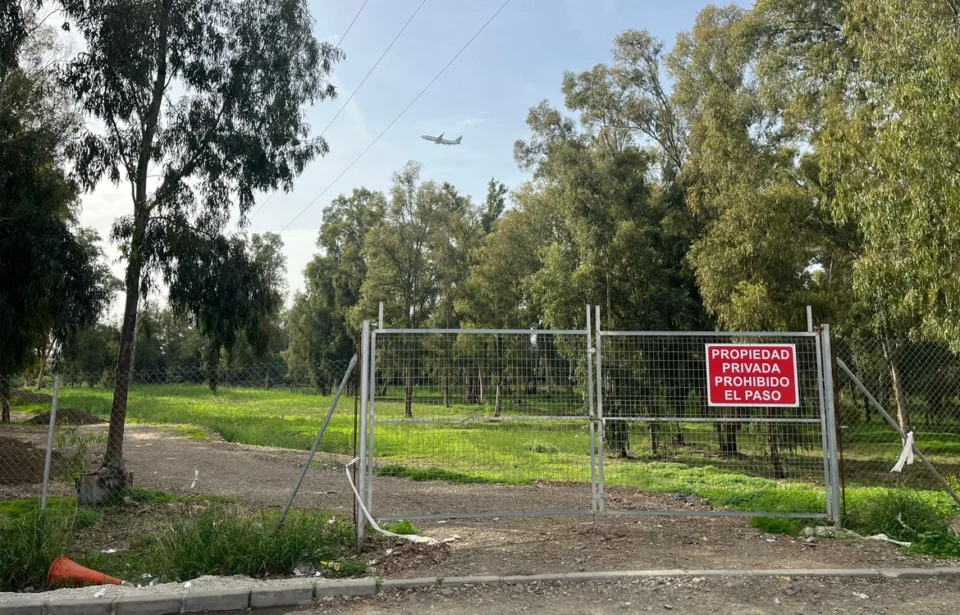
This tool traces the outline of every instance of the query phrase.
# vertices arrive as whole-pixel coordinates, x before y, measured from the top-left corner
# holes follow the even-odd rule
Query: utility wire
[[[371,68],[357,87],[351,94],[321,133],[320,136],[322,137],[332,125],[343,111],[380,63],[405,30],[410,23],[426,2],[428,0],[423,0],[404,25],[387,48],[386,48],[377,61]]]
[[[370,0],[364,0],[364,1],[360,8],[354,16],[352,20],[345,31],[338,41],[336,49],[340,49],[343,41],[346,37],[369,1]],[[249,217],[251,221],[265,206],[272,198],[276,193],[274,190],[261,204],[254,213]],[[417,10],[419,11],[419,7]],[[392,47],[392,42],[391,45]],[[352,94],[351,97],[352,99]],[[349,98],[348,101],[349,103]],[[339,116],[339,111],[338,114]],[[329,129],[329,124],[328,127]]]
[[[285,231],[311,207],[357,162],[379,141],[382,137],[417,101],[442,75],[499,14],[512,0],[506,0],[497,10],[463,46],[453,57],[393,120],[333,181],[310,202],[288,223],[279,232],[281,233]]]

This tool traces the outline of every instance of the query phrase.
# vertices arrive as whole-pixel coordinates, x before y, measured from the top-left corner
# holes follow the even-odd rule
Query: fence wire
[[[629,335],[602,335],[601,379],[605,486],[641,487],[655,492],[716,493],[717,504],[734,500],[740,509],[752,512],[825,513],[824,433],[822,429],[818,350],[813,336],[779,336]],[[707,344],[786,344],[795,346],[799,394],[798,407],[718,407],[708,405],[706,359]],[[663,505],[660,499],[647,504],[637,503],[634,508]]]
[[[836,341],[836,353],[904,431],[914,431],[916,444],[939,473],[955,485],[960,476],[960,357],[941,344],[906,340],[887,340],[879,338],[841,338]],[[906,466],[902,472],[890,472],[903,450],[902,439],[895,429],[886,423],[868,399],[842,370],[838,370],[836,401],[845,484],[848,493],[871,487],[891,487],[924,490],[941,490],[938,479],[920,463]]]
[[[225,365],[213,370],[201,365],[134,371],[129,378],[124,453],[127,470],[133,472],[134,486],[180,495],[215,495],[259,506],[283,506],[348,364],[347,360],[310,368],[289,368],[281,361],[236,366]],[[52,455],[52,495],[76,495],[75,482],[98,467],[107,443],[107,427],[117,382],[113,373],[63,372]],[[37,497],[41,491],[53,378],[30,375],[9,381],[10,422],[0,424],[0,500]],[[338,405],[295,506],[349,512],[354,504],[341,469],[354,454],[354,401],[357,379],[353,377]]]
[[[375,342],[373,409],[374,509],[379,517],[501,512],[590,510],[592,500],[590,411],[587,381],[588,359],[586,333],[562,334],[541,331],[492,333],[463,332],[413,333],[377,332]],[[418,480],[439,479],[470,486],[456,489],[431,488],[429,495],[419,495],[418,489],[376,488],[392,477]],[[498,484],[514,485],[512,489],[497,488]]]

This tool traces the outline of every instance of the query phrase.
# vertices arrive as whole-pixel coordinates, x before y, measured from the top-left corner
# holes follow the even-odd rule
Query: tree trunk
[[[443,406],[449,408],[451,405],[449,399],[449,377],[445,374],[442,379],[443,379],[442,387],[443,389]]]
[[[404,410],[406,418],[413,418],[412,409],[413,385],[413,380],[412,367],[408,366],[406,367],[405,382],[405,391]]]
[[[140,289],[147,224],[149,217],[147,180],[149,163],[154,156],[154,141],[159,124],[159,117],[167,82],[167,48],[169,25],[168,21],[172,8],[173,0],[163,0],[158,32],[156,58],[157,62],[150,103],[143,120],[144,130],[137,155],[133,231],[129,245],[128,264],[125,279],[126,296],[118,357],[115,387],[104,460],[98,472],[100,487],[108,494],[116,494],[126,486],[127,480],[123,457],[123,441],[130,380],[132,372]]]
[[[478,369],[478,377],[477,381],[478,385],[479,397],[478,395],[480,405],[485,405],[485,389],[483,381],[483,374],[482,369]]]
[[[104,459],[100,473],[113,479],[115,488],[120,489],[125,485],[125,472],[123,456],[123,443],[130,379],[132,370],[133,350],[136,333],[136,324],[139,299],[141,266],[139,254],[131,254],[126,277],[126,297],[112,407]]]
[[[649,423],[650,435],[651,454],[655,457],[659,457],[660,433],[660,422],[653,421]]]
[[[884,339],[881,345],[890,370],[892,386],[897,407],[897,417],[899,425],[902,431],[906,433],[912,430],[908,407],[899,366],[893,354],[892,349],[888,340]]]
[[[503,388],[505,379],[501,376],[497,382],[495,396],[495,402],[494,417],[498,419],[501,415],[502,410],[502,406]]]
[[[545,364],[545,384],[546,394],[548,398],[552,397],[553,384],[552,379],[551,363],[549,353],[546,353]]]
[[[207,365],[207,375],[208,385],[212,392],[216,392],[219,385],[219,369],[221,350],[219,344],[211,342],[208,350]],[[327,385],[323,385],[324,390]]]
[[[0,422],[5,423],[10,423],[11,421],[9,399],[10,391],[9,382],[7,376],[0,375],[0,406],[2,406],[2,410],[0,410]]]
[[[629,437],[626,421],[611,421],[606,423],[604,438],[605,446],[608,454],[621,458],[629,458]]]
[[[769,448],[771,456],[771,461],[775,479],[785,479],[786,475],[783,468],[779,448],[779,435],[777,432],[777,425],[771,422],[767,424],[767,432]],[[771,416],[773,412],[772,409],[768,409],[768,416]]]
[[[42,390],[43,386],[46,365],[50,355],[51,344],[47,343],[41,353],[39,370],[37,379],[35,384],[35,388],[37,391]]]

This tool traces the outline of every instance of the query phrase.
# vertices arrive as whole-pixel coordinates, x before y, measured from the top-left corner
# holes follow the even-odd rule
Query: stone
[[[118,598],[115,604],[115,615],[167,615],[180,613],[182,600],[180,596],[175,594],[154,594],[150,595],[129,595]]]
[[[294,585],[286,585],[279,587],[262,587],[253,589],[250,598],[250,607],[255,608],[265,608],[291,606],[297,606],[311,603],[314,598],[315,589],[313,582],[305,582]]]
[[[245,610],[249,607],[251,590],[216,590],[188,593],[184,595],[182,613],[197,613],[205,611],[216,611]]]
[[[46,615],[112,615],[112,608],[115,598],[90,599],[90,598],[58,599],[49,601],[45,606],[45,611]]]

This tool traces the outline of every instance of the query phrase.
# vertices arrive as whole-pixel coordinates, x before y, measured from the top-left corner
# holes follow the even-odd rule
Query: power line
[[[332,125],[343,111],[386,55],[402,34],[410,23],[426,2],[428,0],[423,0],[395,37],[387,48],[386,48],[377,61],[371,68],[357,87],[351,94],[321,133],[321,138]]]
[[[343,34],[340,38],[337,45],[338,50],[341,46],[343,41],[346,37],[362,12],[367,4],[369,0],[365,0],[359,9]]]
[[[370,0],[364,0],[364,1],[360,8],[354,16],[347,28],[341,36],[335,49],[340,49],[341,45],[342,45],[343,41],[349,33],[355,23],[369,1]],[[250,221],[259,213],[272,198],[276,193],[274,190],[268,197],[257,209],[250,217]],[[419,6],[417,10],[419,11]]]
[[[393,120],[328,186],[309,203],[287,224],[279,232],[283,232],[288,228],[311,207],[357,162],[377,143],[380,139],[417,101],[457,59],[511,1],[506,0],[497,10],[464,45],[453,57]]]

